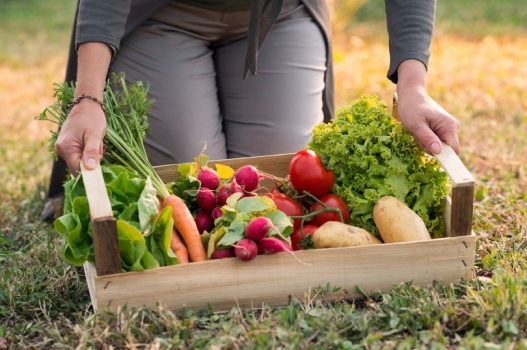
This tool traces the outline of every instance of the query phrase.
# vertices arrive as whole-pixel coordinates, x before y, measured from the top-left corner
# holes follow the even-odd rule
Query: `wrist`
[[[111,58],[111,52],[107,44],[96,42],[86,42],[78,46],[78,61],[76,87],[76,96],[83,94],[92,96],[100,100],[102,100],[108,72],[109,65]]]
[[[399,66],[397,71],[398,73],[398,79],[397,88],[398,92],[400,89],[405,90],[409,88],[411,89],[426,90],[426,68],[424,64],[420,61],[414,59],[410,59],[402,62]]]
[[[77,105],[83,101],[90,101],[93,103],[97,103],[100,107],[105,115],[106,115],[106,111],[103,104],[102,99],[99,99],[90,95],[84,94],[79,94],[68,106],[68,114],[70,113],[73,108],[73,107]]]

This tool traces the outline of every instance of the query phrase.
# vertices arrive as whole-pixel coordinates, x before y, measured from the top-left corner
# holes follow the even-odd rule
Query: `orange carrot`
[[[190,258],[192,262],[207,261],[206,253],[201,240],[201,237],[194,219],[185,202],[176,195],[170,194],[163,200],[163,207],[170,206],[172,207],[172,215],[174,222],[174,226],[179,233],[180,233],[189,253]]]
[[[175,228],[173,228],[171,236],[170,247],[171,249],[177,257],[179,261],[179,264],[188,264],[189,262],[189,258],[188,251]]]

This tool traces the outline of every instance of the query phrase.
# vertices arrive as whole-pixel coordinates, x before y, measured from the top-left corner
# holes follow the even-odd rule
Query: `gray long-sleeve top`
[[[68,65],[67,80],[75,80],[74,64],[76,52],[75,47],[82,43],[95,41],[106,43],[118,50],[122,39],[154,13],[172,0],[121,0],[117,1],[95,0],[79,0],[78,13],[70,54],[70,61]],[[397,68],[405,59],[416,59],[420,61],[427,67],[430,54],[430,47],[433,30],[435,11],[435,0],[385,0],[387,23],[389,39],[390,63],[387,76],[392,82],[397,83]],[[329,11],[326,0],[301,0],[322,30],[326,41],[327,49],[327,67],[323,100],[323,108],[326,122],[333,117],[334,109],[334,95],[331,46],[331,31]],[[253,3],[263,3],[284,0],[253,0]],[[249,46],[252,40],[256,40],[249,34]],[[258,26],[265,25],[264,20]]]

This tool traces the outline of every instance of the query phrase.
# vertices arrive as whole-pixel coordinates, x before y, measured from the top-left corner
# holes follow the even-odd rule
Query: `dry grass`
[[[65,51],[62,55],[58,55],[32,66],[14,67],[11,65],[0,63],[0,75],[2,78],[0,81],[0,104],[3,106],[2,113],[5,117],[0,119],[0,128],[2,128],[3,132],[8,131],[5,135],[10,139],[14,140],[27,139],[42,139],[47,137],[49,133],[49,126],[41,122],[33,121],[34,116],[38,114],[47,106],[53,103],[53,82],[63,80],[65,63]]]

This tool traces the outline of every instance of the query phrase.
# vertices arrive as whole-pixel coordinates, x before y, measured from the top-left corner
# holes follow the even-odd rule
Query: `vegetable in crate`
[[[333,248],[357,246],[361,246],[375,244],[381,244],[381,241],[379,240],[373,235],[361,228],[335,221],[328,221],[317,229],[313,234],[313,240],[314,244],[317,249],[324,248]]]
[[[305,225],[295,229],[291,236],[290,235],[292,249],[296,251],[298,250],[313,249],[315,248],[313,240],[313,234],[319,227],[315,225]]]
[[[312,219],[309,222],[315,225],[320,226],[329,221],[336,221],[341,222],[347,224],[349,220],[349,211],[346,203],[338,196],[334,194],[330,193],[319,198],[310,208],[309,213],[314,214],[320,212]],[[341,212],[324,211],[324,205],[330,208],[337,209]]]
[[[285,242],[289,246],[290,236],[293,231],[293,227],[292,220],[283,212],[277,209],[273,201],[269,198],[265,196],[260,196],[242,197],[242,193],[236,193],[227,199],[226,205],[221,208],[223,215],[215,220],[215,229],[208,235],[208,248],[207,252],[209,257],[213,256],[216,250],[239,246],[238,242],[242,241],[242,246],[249,250],[243,240],[249,240],[246,235],[246,229],[249,223],[259,217],[264,217],[270,220],[257,220],[256,223],[266,223],[269,225],[257,225],[261,228],[267,228],[268,232],[266,238],[272,237]],[[253,233],[250,237],[262,240],[261,235]],[[248,254],[245,258],[253,258],[252,254]]]
[[[375,205],[373,211],[373,218],[377,228],[382,238],[384,243],[407,242],[413,241],[428,240],[432,239],[422,219],[404,203],[392,196],[384,196]]]
[[[298,202],[282,193],[264,193],[263,195],[272,199],[276,206],[278,210],[283,212],[289,216],[300,217],[304,215],[304,212],[302,207]],[[294,229],[300,228],[302,223],[302,218],[294,218],[293,221]]]
[[[117,227],[121,260],[121,267],[123,271],[137,271],[152,268],[177,264],[178,260],[170,248],[173,226],[172,211],[170,207],[165,208],[158,214],[158,201],[155,190],[149,178],[145,180],[133,171],[122,166],[113,165],[101,167],[103,175],[113,212],[117,220]],[[54,226],[61,236],[61,253],[64,259],[73,265],[80,266],[86,261],[94,262],[94,255],[88,202],[81,174],[76,178],[72,178],[64,184],[65,192],[64,215],[54,221]]]
[[[360,227],[371,233],[378,235],[373,219],[373,207],[382,196],[393,196],[404,202],[422,218],[433,237],[441,237],[444,232],[444,222],[442,216],[445,200],[449,190],[447,174],[443,172],[435,158],[429,156],[421,150],[412,136],[403,126],[388,113],[386,103],[373,96],[364,95],[347,106],[337,110],[335,118],[329,124],[321,123],[314,127],[312,139],[307,147],[319,154],[325,166],[335,174],[335,183],[332,192],[340,196],[347,204],[350,211],[350,224]]]
[[[234,169],[217,163],[215,170],[208,166],[209,157],[202,152],[199,156],[194,158],[194,162],[179,164],[178,169],[179,177],[173,182],[166,183],[166,186],[176,195],[184,200],[187,204],[191,212],[195,215],[200,211],[211,212],[219,205],[218,198],[219,188],[233,177]]]
[[[306,150],[297,151],[290,161],[288,168],[289,177],[292,184],[296,191],[301,195],[303,195],[305,190],[315,197],[320,197],[330,192],[334,184],[335,180],[334,173],[328,170],[324,167],[318,154],[310,150]]]

